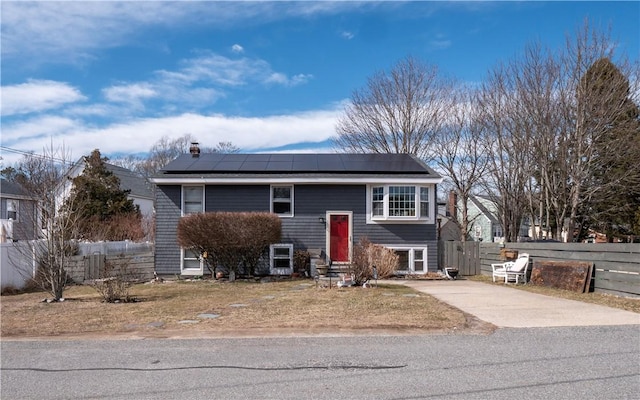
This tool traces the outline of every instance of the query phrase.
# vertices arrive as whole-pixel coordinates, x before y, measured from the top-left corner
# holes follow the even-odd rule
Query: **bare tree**
[[[568,240],[572,240],[576,222],[594,213],[593,198],[598,193],[606,193],[610,196],[614,187],[638,181],[637,174],[617,175],[617,179],[594,179],[594,173],[611,178],[614,174],[606,172],[609,165],[627,165],[613,162],[613,156],[601,157],[605,151],[629,161],[638,133],[612,135],[613,128],[623,115],[631,114],[638,108],[630,106],[629,95],[629,75],[635,73],[621,60],[616,66],[621,72],[617,73],[602,60],[611,60],[613,48],[608,35],[593,28],[586,22],[574,37],[568,36],[566,48],[553,53],[536,45],[527,46],[522,56],[495,68],[483,84],[478,103],[487,135],[486,146],[490,164],[489,173],[484,183],[497,202],[507,241],[517,240],[520,221],[527,215],[546,229],[555,228],[555,236],[559,238],[566,231]],[[637,117],[627,119],[637,131]],[[593,83],[605,79],[606,85]]]
[[[487,159],[482,140],[482,127],[477,118],[477,108],[473,106],[475,94],[470,87],[459,87],[450,98],[450,112],[444,119],[443,127],[433,139],[433,144],[428,158],[433,160],[437,169],[441,172],[457,195],[460,212],[460,216],[452,216],[459,227],[461,232],[460,240],[464,242],[469,235],[472,224],[469,214],[469,200],[474,190],[478,188],[479,183],[487,168]]]
[[[114,164],[131,170],[145,177],[149,177],[155,174],[170,162],[182,154],[188,153],[191,143],[199,142],[192,134],[186,134],[182,136],[174,139],[164,136],[157,141],[150,149],[147,157],[131,155],[109,161]],[[215,147],[202,147],[201,151],[205,153],[236,153],[241,150],[230,141],[220,141]]]
[[[190,134],[186,134],[178,138],[174,139],[164,136],[155,143],[150,149],[148,158],[140,164],[138,171],[144,176],[148,177],[155,174],[170,162],[180,155],[187,152],[191,143],[198,141]]]
[[[66,268],[69,258],[76,253],[76,247],[72,240],[77,234],[78,221],[79,215],[70,211],[67,206],[63,204],[61,195],[65,188],[65,165],[70,164],[68,155],[63,147],[55,148],[44,149],[44,155],[26,155],[18,168],[19,174],[19,182],[23,187],[37,203],[41,212],[33,216],[33,223],[41,229],[41,240],[34,240],[30,246],[25,246],[20,243],[15,243],[19,260],[16,260],[23,275],[31,277],[35,272],[34,280],[53,296],[54,301],[61,299],[67,282]]]
[[[569,211],[567,229],[569,242],[578,238],[574,234],[576,226],[582,215],[592,210],[584,205],[590,204],[594,196],[600,192],[611,193],[612,188],[619,183],[615,180],[593,180],[593,173],[606,167],[609,157],[597,157],[603,142],[619,156],[624,156],[631,137],[623,135],[615,136],[610,135],[614,123],[628,108],[627,96],[619,95],[629,90],[629,76],[634,73],[624,57],[619,57],[615,65],[620,74],[610,74],[611,69],[593,68],[604,60],[615,60],[614,48],[609,32],[604,32],[594,28],[586,21],[573,37],[567,36],[566,47],[560,55],[562,70],[561,93],[563,102],[562,113],[567,128],[566,137],[568,150],[564,160],[568,175],[569,189],[567,200]],[[604,77],[602,73],[606,73],[606,85],[599,83]]]
[[[564,125],[558,109],[560,105],[557,90],[560,74],[560,65],[549,50],[543,49],[538,43],[526,47],[523,56],[511,65],[510,75],[513,79],[516,103],[518,130],[523,137],[523,148],[516,151],[526,151],[530,156],[526,159],[529,164],[521,166],[531,175],[525,184],[524,193],[527,205],[527,213],[532,224],[532,237],[537,240],[543,233],[546,239],[550,232],[551,226],[561,227],[567,211],[566,204],[561,200],[567,189],[566,170],[561,169],[558,160],[565,158],[566,146],[563,137]],[[561,235],[559,230],[554,233],[557,238]]]
[[[426,159],[433,144],[432,140],[442,125],[445,115],[450,111],[447,107],[449,103],[448,97],[452,85],[439,75],[437,67],[421,62],[414,58],[408,57],[399,62],[388,72],[379,72],[369,79],[365,88],[353,92],[350,103],[346,106],[344,114],[339,120],[336,127],[337,136],[333,139],[335,147],[340,151],[362,153],[403,153],[412,154],[422,159]]]
[[[146,160],[146,158],[136,155],[127,155],[122,157],[110,159],[109,162],[114,165],[116,165],[129,170],[137,173],[141,173],[140,167]]]
[[[205,148],[205,152],[219,153],[223,153],[227,154],[232,153],[238,153],[240,150],[237,146],[233,145],[233,143],[229,141],[220,141],[215,147],[211,149]]]
[[[490,198],[496,204],[505,239],[508,243],[517,240],[526,205],[524,191],[530,176],[528,142],[519,125],[519,118],[517,106],[518,102],[509,66],[501,66],[493,70],[481,89],[477,103],[483,128],[485,152],[488,158],[488,172],[482,179],[483,185]]]

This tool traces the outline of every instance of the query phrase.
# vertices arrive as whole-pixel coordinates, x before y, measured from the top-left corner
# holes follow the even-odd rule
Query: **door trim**
[[[331,252],[330,237],[330,223],[332,215],[348,215],[349,219],[348,230],[348,262],[336,262],[336,264],[347,264],[351,263],[352,259],[353,243],[353,211],[331,211],[326,211],[325,222],[326,220],[325,233],[325,246],[327,257],[330,257]]]

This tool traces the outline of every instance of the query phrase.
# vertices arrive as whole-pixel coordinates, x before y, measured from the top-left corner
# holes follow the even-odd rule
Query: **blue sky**
[[[599,28],[611,27],[612,45],[636,62],[640,53],[640,2],[165,2],[26,2],[1,1],[2,163],[5,167],[21,157],[6,148],[41,153],[45,147],[64,145],[74,160],[96,148],[110,158],[128,154],[143,155],[163,135],[174,139],[190,132],[205,146],[214,146],[221,141],[230,141],[246,152],[306,151],[332,152],[327,139],[335,134],[335,124],[352,92],[362,87],[375,72],[388,69],[408,54],[439,67],[442,73],[467,83],[480,83],[488,70],[520,53],[529,42],[538,41],[551,48],[561,48],[567,35],[576,31],[587,17]]]

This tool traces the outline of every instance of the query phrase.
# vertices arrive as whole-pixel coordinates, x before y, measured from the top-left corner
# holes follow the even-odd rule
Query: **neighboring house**
[[[133,200],[134,204],[138,206],[142,215],[152,215],[154,211],[154,195],[152,185],[147,179],[136,174],[128,169],[110,164],[106,163],[106,168],[119,178],[120,182],[120,188],[123,190],[129,190],[128,197],[129,199]]]
[[[489,196],[471,195],[469,198],[468,208],[469,230],[469,239],[476,241],[495,242],[500,242],[504,241],[504,235],[502,225],[498,217],[497,206],[493,200]],[[528,237],[529,233],[529,224],[523,220],[518,237]],[[458,218],[461,218],[461,206],[459,198],[457,210],[458,214]]]
[[[438,202],[438,214],[437,218],[438,230],[438,237],[440,241],[457,241],[461,240],[461,230],[454,220],[450,212],[451,211],[448,203],[444,202]]]
[[[5,180],[0,178],[0,243],[22,240],[32,240],[37,238],[39,230],[38,228],[38,210],[37,203],[19,184]]]
[[[231,212],[254,211],[277,213],[282,219],[282,243],[271,245],[267,274],[291,274],[294,250],[321,249],[336,264],[347,264],[352,261],[353,247],[365,236],[372,242],[395,250],[400,257],[400,270],[404,273],[421,273],[437,270],[436,189],[442,178],[417,158],[404,154],[201,154],[195,148],[194,154],[182,155],[166,166],[160,174],[151,179],[156,185],[156,247],[155,268],[158,275],[203,275],[204,268],[197,254],[179,247],[176,238],[177,226],[181,217],[189,213],[223,211]]]
[[[125,168],[107,163],[105,163],[105,168],[119,178],[120,182],[120,189],[130,191],[127,197],[135,203],[139,208],[142,215],[152,215],[154,211],[154,195],[151,183],[146,179]],[[72,180],[83,173],[85,166],[85,158],[83,157],[67,171],[64,187],[58,190],[58,203],[62,204],[61,200],[68,198],[72,185]]]

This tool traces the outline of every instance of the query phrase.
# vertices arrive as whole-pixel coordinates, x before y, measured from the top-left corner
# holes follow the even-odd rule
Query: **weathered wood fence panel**
[[[84,256],[84,280],[96,279],[100,278],[100,272],[104,269],[104,265],[105,257],[101,254],[93,254]]]
[[[439,251],[439,268],[442,269],[448,267],[458,268],[460,276],[470,276],[480,274],[480,242],[472,242],[444,241],[440,242]]]
[[[551,261],[581,261],[594,263],[595,269],[593,280],[593,287],[596,292],[606,292],[618,295],[631,296],[640,296],[640,244],[623,243],[617,244],[551,243],[537,242],[535,243],[506,243],[503,247],[523,253],[529,253],[532,260]],[[491,275],[491,263],[502,262],[500,255],[501,245],[496,243],[480,243],[480,264],[481,274]]]
[[[79,243],[80,255],[68,259],[65,269],[69,277],[75,282],[81,283],[85,280],[100,278],[104,271],[105,261],[109,261],[110,265],[116,268],[126,268],[128,276],[140,280],[151,280],[154,275],[154,260],[153,243],[136,243],[126,241],[120,242],[97,243],[98,245],[107,250],[107,254],[96,252],[93,244]],[[44,241],[24,241],[0,244],[0,283],[2,289],[9,288],[22,289],[26,287],[36,275],[37,263],[37,254],[42,254]],[[93,253],[87,253],[90,249]]]
[[[96,254],[75,256],[70,259],[68,264],[65,268],[69,277],[76,283],[82,283],[86,280],[104,278],[108,276],[120,275],[128,279],[142,281],[152,279],[154,270],[154,253],[146,253],[144,254],[128,254],[112,255]]]

